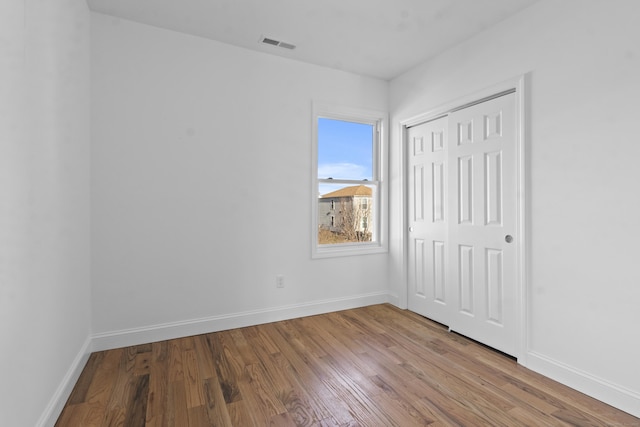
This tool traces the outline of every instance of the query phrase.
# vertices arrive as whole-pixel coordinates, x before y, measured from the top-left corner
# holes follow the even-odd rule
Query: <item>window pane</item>
[[[318,118],[318,179],[326,179],[373,180],[373,146],[374,126],[370,124],[357,123],[325,118]]]
[[[375,186],[370,185],[319,184],[318,211],[318,244],[322,245],[343,243],[362,242],[371,242],[373,237],[374,214],[373,205],[373,199],[375,195]]]

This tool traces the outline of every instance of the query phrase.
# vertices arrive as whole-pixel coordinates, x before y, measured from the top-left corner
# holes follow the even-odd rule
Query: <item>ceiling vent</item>
[[[262,43],[279,47],[291,50],[295,49],[296,47],[295,45],[281,41],[266,37],[262,36],[261,41]]]

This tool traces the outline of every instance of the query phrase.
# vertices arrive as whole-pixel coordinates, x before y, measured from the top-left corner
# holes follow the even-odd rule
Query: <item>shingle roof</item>
[[[343,197],[364,196],[372,196],[372,191],[371,187],[368,187],[364,185],[358,185],[354,186],[347,187],[322,195],[321,198]]]

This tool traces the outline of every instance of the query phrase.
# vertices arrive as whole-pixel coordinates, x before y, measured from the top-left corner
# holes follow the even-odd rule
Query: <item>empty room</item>
[[[313,2],[288,0],[2,0],[0,16],[0,426],[300,426],[521,425],[640,426],[640,315],[639,224],[640,143],[635,133],[640,118],[640,3],[635,0],[366,0]]]

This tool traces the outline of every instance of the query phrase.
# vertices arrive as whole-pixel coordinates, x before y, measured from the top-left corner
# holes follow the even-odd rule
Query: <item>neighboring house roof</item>
[[[372,196],[372,189],[364,185],[357,185],[343,188],[321,196],[321,198],[335,198],[342,197],[365,196]]]

